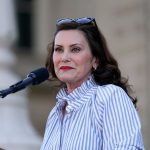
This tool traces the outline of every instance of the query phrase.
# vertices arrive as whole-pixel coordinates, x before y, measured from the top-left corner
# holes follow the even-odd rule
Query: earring
[[[93,70],[94,72],[97,68],[97,65],[95,63],[93,66]]]

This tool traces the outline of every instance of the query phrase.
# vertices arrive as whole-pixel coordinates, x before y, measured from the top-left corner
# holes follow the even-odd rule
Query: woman
[[[136,98],[132,97],[129,92],[130,90],[126,80],[122,77],[117,62],[113,57],[109,51],[105,40],[102,34],[98,28],[94,18],[83,18],[73,19],[65,18],[57,21],[57,29],[54,37],[54,41],[49,45],[49,52],[46,64],[47,69],[52,73],[52,77],[56,78],[64,84],[58,93],[56,97],[57,102],[56,105],[51,112],[48,118],[43,143],[40,150],[115,150],[142,150],[144,149],[141,132],[141,127],[138,115],[135,108],[136,102]]]

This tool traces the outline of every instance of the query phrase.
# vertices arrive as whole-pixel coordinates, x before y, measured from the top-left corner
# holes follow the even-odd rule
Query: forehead
[[[78,43],[87,44],[87,41],[83,32],[79,30],[62,30],[58,32],[55,37],[55,44],[68,43]]]

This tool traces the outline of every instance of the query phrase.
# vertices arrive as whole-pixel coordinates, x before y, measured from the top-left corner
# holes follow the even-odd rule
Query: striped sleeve
[[[132,102],[128,96],[124,91],[124,90],[119,87],[112,85],[102,87],[98,88],[98,91],[96,97],[95,106],[97,123],[102,131],[103,139],[103,149],[112,150],[144,150],[144,149],[141,132],[141,127],[138,115],[134,106]]]

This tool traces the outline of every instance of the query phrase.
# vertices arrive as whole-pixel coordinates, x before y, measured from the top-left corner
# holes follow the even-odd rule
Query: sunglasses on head
[[[73,23],[77,23],[79,25],[89,25],[87,24],[96,26],[96,23],[95,18],[85,17],[82,18],[73,19],[71,18],[66,18],[58,19],[56,25],[58,26],[62,24]]]

